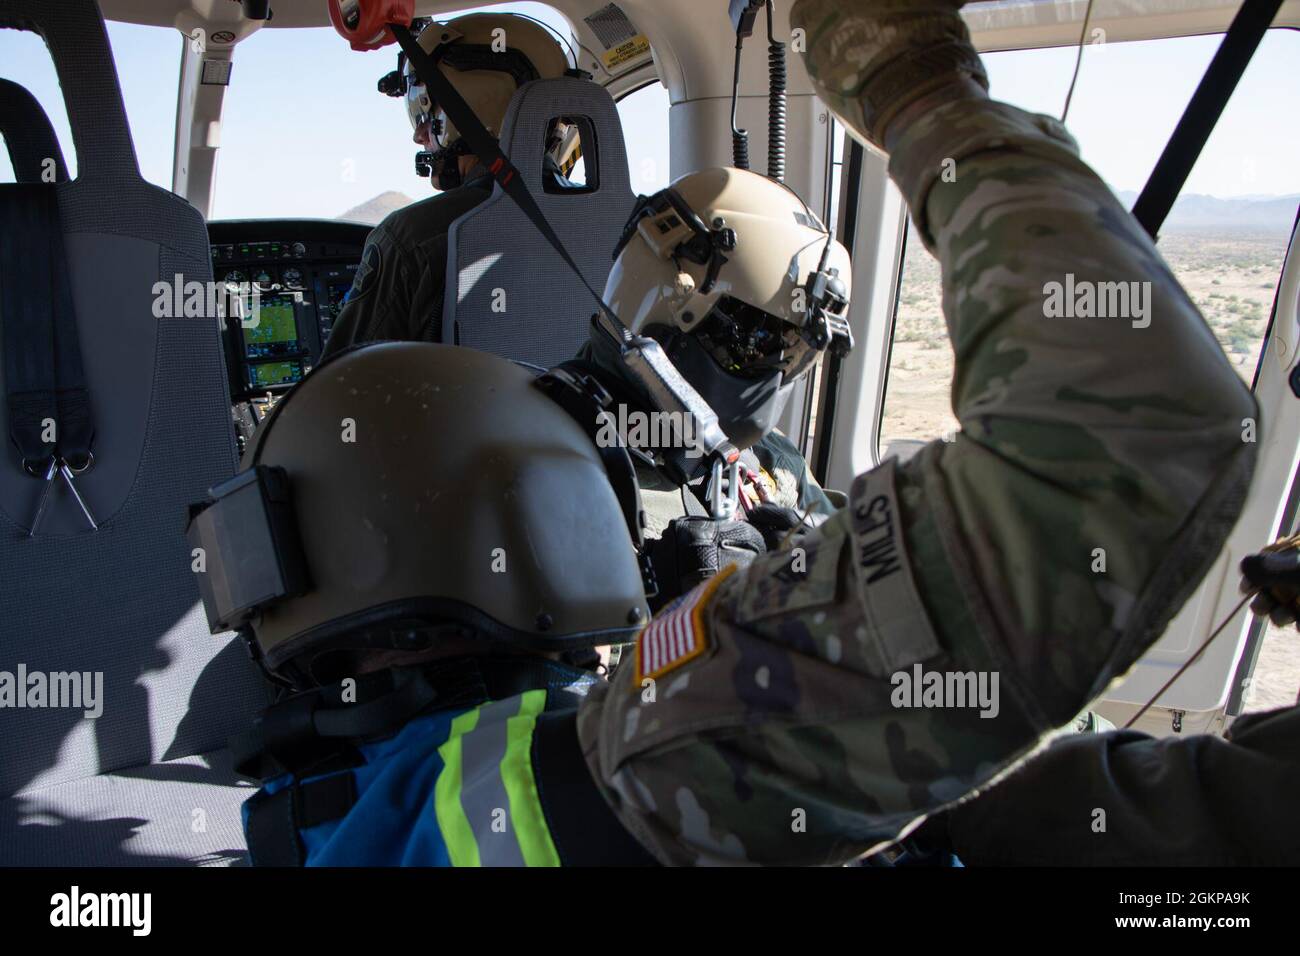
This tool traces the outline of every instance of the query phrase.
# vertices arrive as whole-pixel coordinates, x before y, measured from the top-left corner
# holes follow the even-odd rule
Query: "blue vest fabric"
[[[411,721],[391,738],[357,748],[365,763],[341,773],[353,774],[357,800],[346,816],[298,830],[306,866],[451,866],[434,810],[433,795],[436,782],[445,765],[437,751],[448,739],[453,719],[466,711],[462,709],[425,715]],[[294,776],[287,774],[266,782],[261,791],[244,804],[244,823],[247,832],[250,805],[263,794],[270,796],[293,784]],[[304,778],[304,785],[320,780],[324,775]]]
[[[556,664],[533,662],[523,672],[476,662],[461,666],[455,683],[441,685],[439,698],[459,704],[417,716],[383,739],[343,742],[309,769],[270,778],[243,806],[244,828],[253,865],[390,866],[653,865],[654,861],[617,822],[586,767],[577,740],[575,712],[597,675]]]

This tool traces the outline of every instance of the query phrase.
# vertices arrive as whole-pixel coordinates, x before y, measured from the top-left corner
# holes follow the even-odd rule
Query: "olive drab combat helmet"
[[[630,494],[580,419],[594,417],[568,408],[563,370],[541,378],[497,356],[455,346],[407,342],[376,344],[343,352],[319,366],[277,405],[246,449],[240,473],[190,509],[189,542],[206,564],[197,575],[212,633],[238,627],[269,673],[297,687],[338,679],[329,669],[359,651],[423,651],[453,640],[473,653],[521,650],[561,653],[632,640],[648,614],[638,556],[640,504],[633,477]],[[626,458],[620,474],[633,474]]]
[[[722,428],[737,447],[749,447],[774,427],[795,382],[812,368],[827,348],[846,352],[853,344],[847,321],[850,275],[849,255],[802,200],[784,184],[746,170],[718,167],[686,175],[661,192],[639,201],[614,252],[616,259],[605,288],[605,300],[633,331],[657,339],[680,372],[715,410]]]
[[[509,102],[518,87],[531,80],[561,77],[571,72],[567,54],[555,35],[538,21],[520,15],[483,13],[460,16],[445,23],[431,22],[420,31],[417,42],[428,53],[488,131],[499,138]],[[380,81],[380,90],[393,96],[404,96],[409,118],[419,143],[423,131],[427,131],[429,154],[424,162],[437,188],[449,189],[461,184],[457,158],[469,152],[468,145],[420,80],[405,55],[400,55],[399,70]],[[556,162],[562,158],[557,149]]]

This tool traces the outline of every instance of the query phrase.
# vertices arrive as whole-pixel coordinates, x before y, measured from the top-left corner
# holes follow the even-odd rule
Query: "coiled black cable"
[[[773,0],[767,0],[767,18],[769,75],[768,160],[768,176],[778,181],[784,181],[787,125],[787,76],[785,43],[775,40],[773,33]]]
[[[746,130],[733,128],[732,132],[733,148],[733,167],[740,169],[750,170],[750,162],[748,148],[748,134]]]
[[[736,41],[731,110],[731,132],[733,144],[733,164],[735,168],[748,170],[750,166],[748,146],[748,134],[746,130],[737,128],[736,123],[738,92],[743,36],[738,33]]]

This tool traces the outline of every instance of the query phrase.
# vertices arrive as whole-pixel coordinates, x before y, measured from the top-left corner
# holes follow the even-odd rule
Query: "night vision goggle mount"
[[[728,260],[726,254],[736,248],[736,233],[719,220],[711,227],[704,222],[675,189],[668,187],[649,197],[640,196],[611,256],[615,260],[638,232],[657,253],[676,262],[681,258],[707,268],[705,279],[699,291],[706,294],[713,288],[722,267]]]
[[[212,488],[206,501],[190,505],[186,536],[195,560],[202,563],[203,573],[196,575],[211,634],[240,629],[249,625],[262,609],[276,601],[305,594],[312,586],[292,502],[289,479],[284,469],[259,464]]]
[[[538,78],[539,74],[529,58],[520,51],[512,48],[497,53],[489,45],[456,43],[455,40],[439,44],[430,55],[436,64],[445,64],[461,71],[480,70],[492,70],[508,73],[518,86]],[[406,53],[398,52],[398,68],[383,75],[378,82],[378,92],[393,98],[401,98],[407,94],[409,85],[418,84],[418,79],[405,73]]]

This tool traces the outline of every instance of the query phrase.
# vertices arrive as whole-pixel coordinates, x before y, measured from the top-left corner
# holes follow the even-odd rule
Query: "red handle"
[[[396,41],[386,25],[390,23],[410,24],[414,17],[414,0],[356,0],[356,21],[354,26],[349,27],[345,21],[340,6],[341,0],[328,0],[328,12],[334,28],[350,45],[354,50],[375,50]]]

